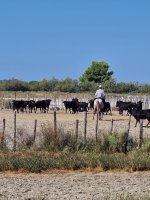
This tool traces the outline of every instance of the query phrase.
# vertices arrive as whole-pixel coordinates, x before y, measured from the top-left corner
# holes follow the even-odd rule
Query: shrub
[[[131,150],[133,148],[137,145],[133,140],[131,137],[127,139],[127,131],[125,130],[121,130],[119,131],[115,131],[111,133],[107,133],[103,134],[103,137],[99,139],[100,147],[99,145],[100,149],[98,149],[102,152],[110,153],[121,152],[126,153],[127,150]]]
[[[58,151],[76,151],[77,141],[75,137],[71,132],[67,131],[65,132],[62,126],[57,128],[57,132],[55,133],[53,129],[48,122],[47,124],[46,124],[44,124],[41,126],[42,142],[41,144],[42,146],[45,150],[57,152]]]

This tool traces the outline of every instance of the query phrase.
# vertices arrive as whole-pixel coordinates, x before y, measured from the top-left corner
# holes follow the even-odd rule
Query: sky
[[[92,61],[105,62],[109,64],[109,70],[114,72],[113,77],[119,82],[127,82],[150,83],[150,0],[0,0],[0,80],[15,78],[19,80],[28,81],[40,81],[44,79],[49,80],[53,78],[61,80],[67,78],[78,79],[92,63]]]

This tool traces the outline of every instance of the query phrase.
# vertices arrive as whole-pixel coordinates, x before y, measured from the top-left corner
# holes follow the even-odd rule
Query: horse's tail
[[[99,120],[101,117],[101,109],[100,102],[98,100],[96,103],[96,107],[98,115],[99,115]]]
[[[96,109],[99,114],[100,108],[99,101],[96,101]]]

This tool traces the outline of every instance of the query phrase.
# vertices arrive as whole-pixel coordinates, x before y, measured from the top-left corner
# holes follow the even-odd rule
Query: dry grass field
[[[40,110],[36,113],[18,113],[17,116],[17,132],[18,134],[25,133],[23,134],[33,135],[34,128],[34,124],[35,118],[37,121],[37,139],[40,134],[41,125],[49,123],[50,123],[52,127],[54,123],[54,111],[50,110],[49,113],[40,113]],[[78,118],[79,122],[79,135],[83,137],[84,127],[84,112],[80,112],[77,114],[72,114],[68,113],[66,114],[64,110],[58,110],[60,111],[56,111],[57,127],[64,129],[64,131],[71,131],[72,134],[75,134],[75,127],[76,121]],[[102,120],[99,121],[98,128],[98,133],[99,135],[110,131],[111,127],[111,119],[113,119],[113,131],[117,131],[120,132],[128,128],[129,115],[128,117],[124,112],[124,116],[120,116],[118,112],[119,111],[112,111],[112,116],[110,115],[104,115]],[[12,110],[4,110],[4,109],[0,111],[0,132],[2,132],[3,126],[3,119],[7,120],[6,121],[6,125],[5,132],[6,136],[13,137],[14,121],[14,114]],[[87,138],[90,137],[95,137],[96,123],[96,115],[94,121],[93,118],[93,112],[94,111],[90,110],[87,115]],[[135,123],[135,120],[132,116],[131,119],[130,132],[129,134],[138,139],[139,138],[140,126],[138,123],[137,127],[134,127]],[[150,127],[148,128],[146,127],[147,121],[148,120],[144,120],[143,125],[143,129],[144,137],[149,137],[150,133]]]

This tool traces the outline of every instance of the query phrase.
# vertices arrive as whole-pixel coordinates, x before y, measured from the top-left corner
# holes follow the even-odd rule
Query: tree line
[[[110,93],[150,93],[150,84],[141,84],[137,82],[128,82],[130,83],[122,82],[117,82],[117,79],[116,79],[111,76],[115,73],[113,71],[109,71],[109,66],[106,62],[102,61],[101,62],[93,61],[89,67],[87,69],[79,78],[80,79],[75,79],[75,80],[68,77],[62,80],[57,79],[53,78],[49,80],[44,79],[40,81],[33,81],[25,82],[27,81],[18,80],[14,78],[7,80],[0,80],[0,91],[49,91],[54,92],[52,91],[68,92],[72,93],[83,92],[93,92],[97,89],[99,84],[102,84],[103,88],[104,88],[105,92]]]
[[[54,78],[50,80],[46,80],[44,79],[40,81],[33,81],[27,82],[19,80],[12,78],[13,79],[5,80],[0,80],[0,91],[47,91],[51,91],[51,92],[55,91],[68,92],[72,93],[83,92],[95,92],[98,86],[98,83],[92,82],[87,81],[83,83],[77,80],[74,80],[70,78],[67,78],[63,80],[59,80]],[[150,84],[143,84],[131,82],[129,83],[121,82],[117,83],[116,80],[112,79],[107,81],[102,85],[107,93],[150,93]]]

